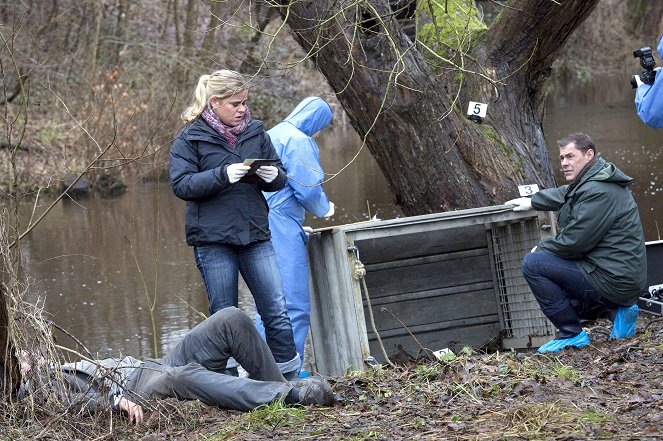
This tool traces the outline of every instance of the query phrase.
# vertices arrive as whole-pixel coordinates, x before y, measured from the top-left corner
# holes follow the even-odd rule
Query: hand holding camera
[[[635,89],[642,84],[652,85],[654,83],[657,69],[655,69],[656,63],[650,47],[643,47],[633,52],[634,58],[639,58],[642,68],[645,69],[641,75],[633,75],[631,78],[631,85],[633,89]]]

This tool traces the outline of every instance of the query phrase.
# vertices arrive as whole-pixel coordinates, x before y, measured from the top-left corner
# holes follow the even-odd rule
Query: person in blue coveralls
[[[633,180],[614,165],[601,157],[590,137],[582,133],[574,133],[558,141],[562,171],[568,184],[539,191],[531,197],[524,197],[504,202],[516,211],[536,210],[558,212],[559,233],[554,237],[546,237],[523,259],[522,268],[523,274],[544,314],[558,330],[556,337],[539,348],[538,353],[555,352],[568,347],[582,347],[590,344],[590,337],[581,325],[581,319],[609,318],[613,323],[610,339],[627,338],[635,335],[638,312],[637,300],[646,286],[647,265],[644,236],[637,206],[629,188]]]
[[[287,184],[280,191],[265,194],[269,207],[269,224],[286,300],[286,308],[292,324],[295,344],[303,364],[304,347],[310,324],[309,271],[306,248],[307,234],[303,225],[307,211],[318,217],[331,217],[334,213],[335,207],[325,194],[321,185],[324,179],[324,174],[319,161],[319,149],[313,138],[321,130],[330,124],[333,115],[332,108],[320,97],[308,97],[301,101],[285,119],[267,132],[286,170],[288,177]],[[258,328],[262,332],[262,319],[258,315],[256,320]]]
[[[663,127],[663,76],[660,69],[658,69],[653,85],[644,84],[637,74],[635,78],[637,85],[635,97],[635,104],[638,115],[643,122],[649,126],[655,128],[659,128]],[[657,49],[660,57],[663,58],[663,35],[659,42]]]

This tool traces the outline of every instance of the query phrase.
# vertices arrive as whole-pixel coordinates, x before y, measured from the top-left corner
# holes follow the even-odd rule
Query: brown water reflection
[[[578,131],[587,133],[591,136],[602,155],[635,179],[632,189],[639,207],[646,240],[659,240],[663,231],[663,181],[663,129],[652,129],[642,123],[636,114],[633,99],[633,92],[628,82],[629,75],[625,73],[623,77],[597,78],[582,87],[578,85],[549,95],[547,116],[544,128],[547,141],[553,161],[560,154],[554,142],[569,133]],[[563,176],[558,172],[558,182],[563,182]]]
[[[144,355],[152,355],[152,334],[146,295],[156,296],[156,326],[161,346],[170,346],[185,330],[201,320],[198,311],[206,311],[206,299],[199,275],[189,249],[182,241],[183,222],[180,215],[182,204],[175,200],[166,186],[149,186],[138,188],[118,199],[90,199],[77,204],[70,202],[58,205],[44,224],[40,224],[24,244],[24,256],[27,268],[34,278],[33,291],[46,298],[46,311],[54,315],[54,321],[78,337],[93,351],[98,350],[102,356],[126,352]]]
[[[33,292],[45,301],[45,308],[57,323],[82,340],[90,350],[104,356],[125,353],[141,357],[153,355],[152,331],[146,296],[156,296],[155,320],[160,350],[166,350],[207,312],[207,299],[191,250],[184,242],[184,204],[173,196],[168,185],[139,186],[119,199],[91,199],[78,203],[60,203],[23,243],[26,266],[33,279]],[[663,132],[648,128],[641,123],[633,111],[632,92],[624,79],[599,79],[587,85],[551,94],[545,128],[553,159],[558,155],[554,141],[573,131],[585,131],[591,135],[606,158],[615,162],[626,172],[637,179],[634,191],[641,210],[647,241],[659,238],[656,221],[663,211]],[[342,174],[325,184],[328,195],[337,205],[336,215],[330,220],[309,218],[307,224],[316,227],[361,221],[375,215],[386,220],[400,215],[379,169],[365,149]],[[358,150],[359,140],[354,133],[323,132],[319,140],[322,161],[326,172],[335,173],[350,162]],[[252,314],[252,303],[245,287],[240,286],[241,307]],[[66,336],[60,335],[60,344],[74,346]],[[30,208],[25,206],[26,219]]]
[[[45,221],[34,230],[24,243],[23,255],[29,272],[34,279],[32,286],[35,297],[45,299],[47,311],[53,315],[53,320],[78,338],[92,351],[104,356],[126,353],[138,356],[153,356],[152,330],[147,298],[155,299],[156,307],[154,313],[160,351],[170,347],[207,312],[207,297],[191,251],[184,241],[184,203],[173,196],[169,185],[138,186],[119,199],[90,199],[74,203],[70,201],[57,205]],[[391,219],[400,213],[391,202],[391,196],[377,166],[366,150],[341,175],[327,183],[329,197],[337,204],[336,215],[329,220],[311,218],[308,224],[316,227],[367,220],[369,214]],[[358,137],[351,133],[329,135],[320,139],[327,172],[334,173],[350,162],[357,152]],[[240,286],[240,307],[253,314],[253,303],[243,281]],[[73,342],[62,334],[62,344],[72,346]],[[47,204],[45,200],[37,211],[45,209]],[[25,206],[25,219],[31,207]]]

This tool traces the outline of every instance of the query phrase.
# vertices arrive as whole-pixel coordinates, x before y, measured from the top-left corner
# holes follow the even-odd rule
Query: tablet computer
[[[243,163],[250,166],[250,170],[247,173],[247,175],[253,175],[258,168],[265,165],[273,165],[279,161],[278,159],[245,159]]]

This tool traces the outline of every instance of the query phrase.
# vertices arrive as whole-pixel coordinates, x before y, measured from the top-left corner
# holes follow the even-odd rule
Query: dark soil
[[[424,361],[395,369],[381,368],[330,379],[339,402],[332,408],[291,408],[275,405],[245,413],[216,409],[194,402],[179,402],[173,399],[154,402],[155,407],[147,412],[147,422],[136,428],[114,415],[104,414],[92,418],[73,415],[39,415],[33,420],[26,420],[19,415],[27,411],[6,413],[0,429],[8,439],[109,439],[173,440],[196,439],[231,440],[373,440],[513,440],[627,440],[663,439],[663,405],[660,367],[663,362],[663,322],[651,315],[641,313],[636,338],[608,341],[611,323],[600,321],[586,324],[593,344],[581,349],[568,349],[554,355],[541,355],[534,352],[500,352],[482,354],[465,351],[449,361]]]

